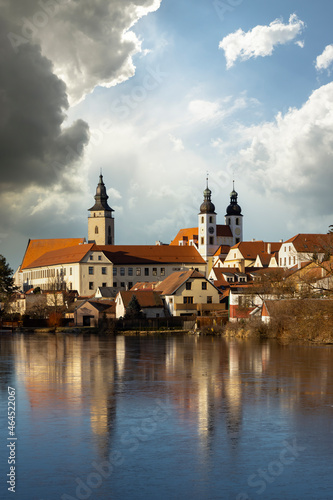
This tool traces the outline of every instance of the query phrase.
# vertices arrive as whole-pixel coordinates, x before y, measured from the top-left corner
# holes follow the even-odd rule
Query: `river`
[[[312,500],[333,499],[333,346],[281,345],[274,340],[257,341],[181,335],[100,337],[91,335],[43,335],[1,334],[1,423],[1,474],[0,497],[21,500],[113,499],[117,500],[222,499]],[[6,416],[9,410],[10,416],[10,430]]]

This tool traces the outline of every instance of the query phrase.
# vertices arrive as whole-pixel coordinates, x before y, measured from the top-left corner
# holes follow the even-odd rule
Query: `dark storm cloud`
[[[6,34],[10,30],[6,22],[2,19],[1,26],[2,35],[0,57],[0,103],[1,107],[0,124],[0,155],[1,173],[0,190],[15,190],[32,184],[44,186],[49,185],[58,180],[63,172],[81,157],[84,145],[88,142],[89,134],[88,125],[80,119],[67,129],[62,127],[68,105],[65,83],[58,78],[53,72],[52,64],[46,57],[42,56],[40,47],[36,44],[27,43],[19,45],[14,52]]]

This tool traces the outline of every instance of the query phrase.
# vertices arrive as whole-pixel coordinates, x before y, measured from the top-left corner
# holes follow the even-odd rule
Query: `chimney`
[[[271,243],[268,243],[267,246],[267,253],[270,254],[271,254]]]

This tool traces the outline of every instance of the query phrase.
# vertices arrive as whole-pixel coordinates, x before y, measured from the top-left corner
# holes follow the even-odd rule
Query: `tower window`
[[[236,218],[236,225],[239,225],[239,218]]]
[[[209,240],[209,244],[212,245],[214,244],[214,237],[210,237]]]
[[[98,226],[95,226],[95,234],[98,234]]]
[[[202,215],[201,219],[201,223],[204,223],[204,217]]]
[[[213,218],[211,215],[209,218],[209,223],[213,223]]]
[[[232,219],[228,218],[228,225],[231,225],[231,220]]]
[[[201,237],[201,245],[204,245],[204,237]]]

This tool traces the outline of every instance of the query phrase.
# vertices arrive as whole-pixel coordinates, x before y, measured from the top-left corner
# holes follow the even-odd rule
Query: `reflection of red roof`
[[[36,260],[44,254],[48,252],[61,249],[67,247],[75,246],[84,243],[85,239],[83,238],[65,238],[61,239],[39,239],[29,240],[28,244],[23,260],[21,268],[23,269],[29,266],[32,262]]]

